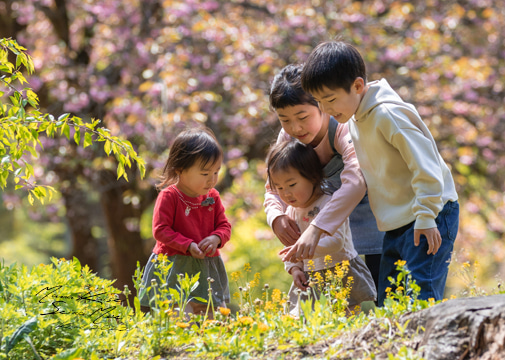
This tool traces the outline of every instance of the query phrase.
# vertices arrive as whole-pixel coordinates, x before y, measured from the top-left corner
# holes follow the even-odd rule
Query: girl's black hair
[[[170,149],[169,156],[163,170],[161,183],[156,187],[159,189],[177,182],[178,176],[177,172],[184,170],[189,168],[199,161],[203,167],[210,163],[211,165],[223,158],[223,151],[212,131],[208,128],[201,127],[186,130],[180,133],[175,139]]]
[[[309,104],[318,107],[317,103],[312,96],[312,95],[304,91],[301,84],[301,74],[303,65],[290,64],[284,67],[274,78],[271,85],[269,97],[270,107],[271,110],[281,109],[290,106]]]
[[[315,91],[320,91],[325,87],[329,89],[334,90],[341,88],[349,93],[352,85],[359,76],[366,84],[366,67],[363,59],[357,49],[351,45],[342,41],[336,40],[332,40],[320,44],[315,47],[310,54],[304,66],[301,76],[301,83],[304,90],[311,93]]]
[[[297,170],[301,176],[307,179],[317,187],[322,187],[324,179],[324,174],[322,165],[316,152],[311,146],[306,145],[295,139],[290,139],[272,145],[267,156],[267,172],[270,189],[275,190],[275,186],[272,182],[272,173],[279,171],[284,171],[293,168]]]

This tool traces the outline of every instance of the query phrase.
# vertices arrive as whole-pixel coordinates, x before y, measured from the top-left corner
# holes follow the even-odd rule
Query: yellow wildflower
[[[244,325],[249,325],[253,323],[254,321],[255,320],[251,317],[247,316],[243,316],[238,319],[241,324]]]
[[[406,265],[406,261],[404,260],[397,260],[399,261],[395,262],[395,265],[400,266],[402,267]]]
[[[231,275],[232,281],[233,281],[237,282],[240,278],[240,272],[236,271],[234,272],[232,272]]]
[[[292,315],[288,314],[285,314],[281,316],[281,321],[284,322],[289,322],[297,319]]]
[[[226,316],[230,315],[231,309],[222,307],[219,307],[219,312],[220,310],[221,315]]]
[[[324,264],[327,265],[331,264],[332,260],[332,259],[331,255],[326,255],[324,258]]]
[[[249,272],[251,271],[251,267],[249,263],[246,263],[244,266],[244,271]]]
[[[185,329],[183,328],[187,328],[191,325],[189,323],[181,322],[176,322],[176,325],[179,327]]]
[[[267,325],[264,323],[259,323],[258,325],[258,329],[261,331],[267,331],[269,329],[268,325]]]
[[[281,302],[282,292],[278,289],[273,289],[272,294],[272,301],[276,303],[280,303]]]
[[[307,263],[307,268],[309,271],[313,271],[315,269],[315,265],[313,260],[311,259],[309,259]]]

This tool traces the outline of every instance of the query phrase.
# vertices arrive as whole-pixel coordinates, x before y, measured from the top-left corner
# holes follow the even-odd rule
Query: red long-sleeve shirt
[[[207,195],[196,197],[189,197],[182,193],[178,194],[172,185],[162,190],[157,197],[153,215],[153,235],[156,240],[156,244],[153,250],[154,253],[158,254],[162,253],[170,256],[178,254],[189,255],[187,251],[192,242],[198,243],[209,235],[217,235],[221,240],[220,248],[222,248],[230,238],[231,234],[231,226],[226,217],[224,208],[217,190],[211,189]],[[187,206],[180,198],[181,195],[187,203],[193,204],[199,204],[208,197],[214,198],[214,204],[192,208],[187,216],[185,213]],[[219,249],[215,253],[208,256],[219,256]]]

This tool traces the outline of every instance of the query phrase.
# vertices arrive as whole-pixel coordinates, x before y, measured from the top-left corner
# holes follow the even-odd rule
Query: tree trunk
[[[99,271],[98,260],[98,249],[97,242],[91,231],[91,225],[89,219],[89,208],[87,205],[87,198],[85,193],[76,186],[73,186],[62,190],[62,195],[64,199],[68,224],[70,230],[73,248],[70,256],[78,258],[82,265],[88,265],[93,272]]]
[[[104,214],[108,235],[108,245],[113,278],[116,279],[115,286],[122,291],[127,284],[133,296],[135,292],[132,278],[136,269],[137,261],[144,267],[148,257],[144,250],[143,242],[140,233],[140,217],[143,210],[134,208],[131,203],[125,204],[124,198],[128,191],[132,192],[135,187],[133,179],[129,184],[124,179],[116,180],[116,174],[110,171],[101,171],[99,176],[100,180],[100,190],[101,194],[100,199],[102,210]]]

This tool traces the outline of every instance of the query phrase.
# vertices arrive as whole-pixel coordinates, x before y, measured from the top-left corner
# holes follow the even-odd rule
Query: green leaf
[[[61,130],[61,134],[64,134],[68,140],[69,138],[70,140],[70,128],[68,124],[69,123],[65,123],[62,127]]]
[[[121,176],[125,175],[125,171],[123,163],[119,162],[118,164],[117,171],[117,178],[118,180]]]
[[[80,139],[81,135],[80,133],[80,129],[76,128],[75,131],[74,136],[74,140],[78,146],[80,143]]]
[[[111,142],[108,140],[107,139],[104,145],[104,150],[109,156],[112,150],[111,146]]]
[[[87,148],[85,147],[92,145],[93,142],[92,139],[91,133],[87,132],[85,132],[83,147],[83,148]]]
[[[76,358],[80,358],[83,351],[83,350],[78,348],[76,349],[69,349],[62,352],[52,357],[52,360],[72,360]]]
[[[7,341],[7,336],[6,339],[6,353],[7,355],[17,343],[31,332],[32,332],[37,324],[37,319],[36,317],[32,317],[32,318],[28,320],[19,327]]]

